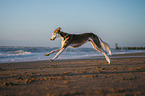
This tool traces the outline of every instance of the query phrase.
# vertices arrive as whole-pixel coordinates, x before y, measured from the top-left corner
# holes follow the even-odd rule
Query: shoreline
[[[97,59],[95,57],[91,57],[86,59],[77,59],[57,60],[53,62],[46,61],[48,60],[43,61],[21,62],[8,63],[0,64],[0,91],[1,91],[0,95],[4,96],[8,95],[35,96],[77,96],[100,96],[104,95],[111,96],[131,96],[144,96],[145,94],[145,56],[144,58],[145,54],[144,52],[142,53],[123,54],[110,56],[111,58],[112,63],[110,64],[107,63],[104,56],[102,56]]]
[[[120,58],[134,58],[145,57],[145,52],[135,52],[133,53],[122,53],[124,54],[120,53],[122,54],[117,54],[109,55],[110,60],[111,59]],[[52,62],[59,61],[70,61],[75,60],[73,61],[83,60],[87,60],[96,59],[97,60],[102,59],[106,60],[103,54],[101,55],[103,56],[88,56],[76,58],[71,58],[73,59],[69,58],[70,59],[64,58],[61,59],[59,58]],[[47,62],[48,61],[49,63],[49,59],[50,59],[48,55],[48,60],[44,60],[32,61],[25,61],[11,62],[6,62],[0,63],[1,64],[5,64],[20,63],[28,63],[33,62],[31,63],[36,62]]]

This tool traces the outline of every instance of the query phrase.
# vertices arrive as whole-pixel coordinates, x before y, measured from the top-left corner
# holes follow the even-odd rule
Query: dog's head
[[[54,31],[50,40],[54,40],[58,37],[60,37],[60,33],[59,35],[61,28],[60,27],[58,28]]]

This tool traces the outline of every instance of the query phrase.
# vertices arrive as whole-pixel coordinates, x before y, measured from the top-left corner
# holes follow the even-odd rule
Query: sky
[[[56,28],[61,27],[62,31],[74,34],[76,34],[88,32],[92,32],[96,34],[100,37],[106,42],[113,48],[115,47],[115,43],[117,43],[121,46],[127,47],[130,46],[145,46],[145,0],[0,0],[0,46],[35,46],[40,47],[38,46],[45,47],[61,47],[61,39],[57,39],[54,41],[50,41],[52,33]],[[88,43],[82,47],[92,47]]]

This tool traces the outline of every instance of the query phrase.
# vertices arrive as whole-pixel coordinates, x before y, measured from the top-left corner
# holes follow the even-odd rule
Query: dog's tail
[[[111,56],[111,51],[109,45],[100,38],[99,37],[101,45],[104,50],[106,49]]]

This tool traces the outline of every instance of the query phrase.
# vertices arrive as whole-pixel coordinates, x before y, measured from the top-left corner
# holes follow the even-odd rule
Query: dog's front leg
[[[57,53],[53,59],[49,59],[50,63],[51,62],[59,56],[66,48],[61,48],[58,53]]]
[[[46,56],[49,56],[50,54],[60,51],[58,50],[62,50],[60,49],[62,48],[58,49],[52,51],[47,54],[43,54]]]

